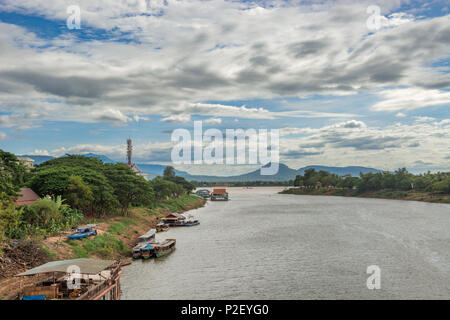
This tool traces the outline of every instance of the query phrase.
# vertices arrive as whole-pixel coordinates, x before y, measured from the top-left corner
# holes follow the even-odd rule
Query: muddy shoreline
[[[206,201],[193,196],[188,196],[177,200],[177,205],[173,206],[169,201],[156,208],[131,208],[127,216],[114,216],[102,218],[85,218],[83,223],[98,223],[98,235],[94,238],[80,240],[66,240],[71,231],[63,232],[56,236],[49,237],[45,239],[39,239],[11,242],[5,245],[4,254],[0,259],[0,300],[16,295],[21,286],[31,284],[38,280],[32,277],[25,279],[16,278],[14,275],[53,260],[61,260],[85,257],[101,259],[128,260],[131,256],[131,248],[136,244],[138,237],[154,227],[164,217],[173,212],[181,213],[203,207]],[[104,238],[110,242],[103,243],[96,240]]]

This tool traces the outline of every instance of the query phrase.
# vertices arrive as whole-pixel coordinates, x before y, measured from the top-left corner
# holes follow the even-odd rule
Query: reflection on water
[[[177,249],[171,255],[157,260],[137,261],[126,268],[122,280],[123,299],[312,299],[427,298],[450,299],[450,205],[375,199],[286,195],[277,195],[278,188],[229,188],[231,202],[208,202],[207,207],[189,212],[201,220],[201,225],[188,228],[173,228],[156,236],[160,238],[177,238]],[[369,265],[378,265],[381,269],[381,290],[369,290],[366,286],[366,270]]]

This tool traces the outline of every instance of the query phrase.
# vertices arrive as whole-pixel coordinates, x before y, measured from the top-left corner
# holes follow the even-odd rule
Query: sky
[[[450,170],[450,17],[448,1],[328,1],[146,0],[0,0],[0,149],[19,154],[60,156],[66,154],[94,153],[106,155],[117,161],[125,160],[126,138],[133,138],[135,162],[168,164],[174,143],[170,140],[173,130],[184,128],[192,131],[195,121],[202,120],[204,129],[280,129],[280,161],[295,169],[309,165],[345,166],[354,165],[390,170],[406,167],[413,172]],[[235,174],[249,171],[249,165],[179,165],[175,167],[197,174]],[[74,4],[80,8],[80,28],[68,28],[77,20],[69,19],[74,12],[67,9]]]

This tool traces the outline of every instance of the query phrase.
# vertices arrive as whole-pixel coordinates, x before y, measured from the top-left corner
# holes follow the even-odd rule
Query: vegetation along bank
[[[130,256],[130,250],[139,236],[155,226],[160,219],[171,212],[181,212],[204,206],[204,200],[190,194],[195,186],[183,178],[176,176],[172,167],[167,167],[162,176],[147,180],[134,172],[125,164],[105,164],[99,159],[76,155],[71,155],[47,161],[34,168],[26,168],[13,154],[0,150],[0,283],[1,291],[7,290],[8,286],[1,283],[5,281],[13,281],[9,277],[22,271],[52,260],[86,257],[106,259],[118,259]],[[68,240],[67,237],[77,225],[98,223],[98,236],[79,240]],[[31,203],[25,204],[18,202],[22,187],[31,189],[40,197]],[[5,294],[0,291],[0,299]]]
[[[295,188],[287,189],[279,193],[286,194],[313,195],[348,196],[351,197],[364,197],[377,198],[421,201],[443,203],[450,203],[450,172],[429,173],[417,175],[411,174],[405,168],[401,168],[393,173],[389,172],[383,172],[362,174],[358,177],[354,177],[349,175],[344,176],[340,176],[323,171],[316,171],[313,169],[307,169],[303,175],[297,175],[294,184]]]

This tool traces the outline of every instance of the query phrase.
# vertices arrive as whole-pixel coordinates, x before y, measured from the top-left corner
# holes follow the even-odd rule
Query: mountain
[[[44,162],[55,158],[51,156],[37,155],[19,155],[16,157],[26,157],[34,160],[34,165],[38,165]]]
[[[381,170],[371,168],[358,166],[336,167],[313,165],[300,168],[297,170],[290,168],[287,165],[280,163],[278,172],[274,175],[260,175],[260,169],[244,174],[229,177],[206,175],[192,175],[185,171],[175,170],[176,175],[183,177],[190,181],[215,182],[230,182],[261,181],[281,181],[294,180],[297,175],[303,175],[306,170],[312,168],[318,171],[322,170],[342,176],[348,174],[354,176],[358,176],[362,172],[363,174],[371,172],[375,173]],[[137,164],[140,169],[146,174],[147,179],[152,179],[157,176],[162,176],[164,169],[168,166],[157,164]],[[24,155],[20,157],[28,157],[34,160],[36,165],[55,158],[51,156],[44,156]],[[100,155],[92,153],[88,153],[83,156],[99,158],[101,160],[105,163],[117,163],[117,162],[104,155]]]
[[[137,165],[142,171],[146,173],[150,173],[158,175],[163,175],[164,170],[167,166],[168,165],[150,164],[137,164]],[[185,175],[189,175],[189,173],[175,169],[174,171],[176,175],[181,176]]]
[[[360,172],[365,173],[371,172],[375,173],[381,171],[373,168],[355,166],[341,167],[313,166],[304,167],[297,170],[292,169],[285,165],[280,163],[278,173],[274,175],[261,175],[259,169],[249,173],[235,176],[222,177],[214,176],[182,175],[185,179],[192,181],[192,180],[206,182],[232,182],[255,181],[281,181],[294,180],[297,175],[304,175],[305,170],[313,168],[317,171],[323,170],[342,176],[348,174],[355,176],[359,176]]]
[[[99,159],[105,163],[109,163],[113,164],[117,163],[116,161],[112,160],[108,157],[104,155],[101,155],[90,153],[86,154],[81,154],[84,156],[89,157],[93,157]]]

